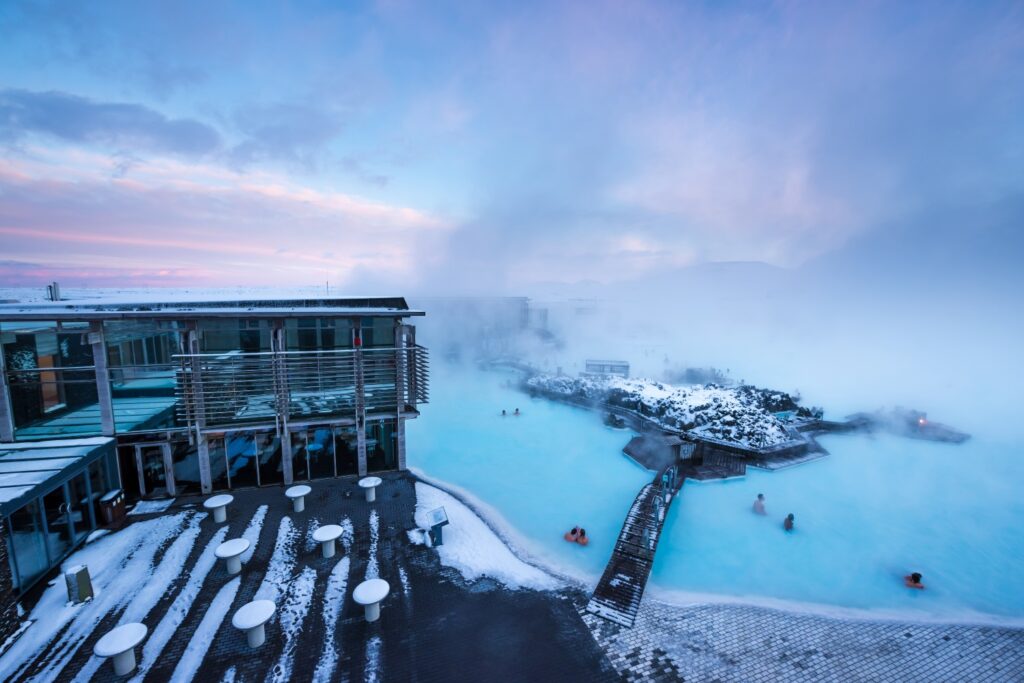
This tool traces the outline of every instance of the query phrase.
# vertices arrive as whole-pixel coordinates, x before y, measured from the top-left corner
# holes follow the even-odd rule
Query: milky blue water
[[[980,614],[1024,618],[1024,446],[975,438],[959,447],[887,436],[837,435],[821,439],[831,455],[819,461],[774,473],[749,470],[746,479],[723,483],[687,484],[672,507],[653,570],[651,586],[656,592],[718,595],[957,618]],[[631,433],[603,426],[597,413],[528,397],[504,383],[512,376],[467,372],[434,376],[431,400],[420,419],[409,423],[409,462],[429,475],[461,487],[494,508],[536,558],[594,582],[602,571],[629,505],[650,475],[620,454]],[[593,540],[586,549],[563,541],[561,535],[576,522],[585,525]],[[906,590],[900,577],[913,570],[923,573],[926,591]],[[753,515],[751,505],[758,492],[766,494],[769,516]],[[780,524],[788,511],[796,514],[796,532],[787,535]],[[500,418],[500,410],[518,407],[523,416]]]

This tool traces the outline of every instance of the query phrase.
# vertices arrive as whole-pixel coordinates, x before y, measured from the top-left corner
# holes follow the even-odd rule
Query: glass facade
[[[135,432],[175,427],[176,363],[173,356],[181,351],[183,325],[177,321],[107,321],[103,323],[104,337],[106,343],[114,420],[117,433]]]
[[[96,377],[91,346],[88,340],[88,323],[59,323],[53,322],[19,323],[2,322],[0,326],[0,334],[11,401],[11,410],[17,437],[26,439],[97,434],[100,428]]]
[[[415,410],[416,399],[401,401],[398,384],[399,368],[408,376],[426,373],[417,364],[425,355],[401,354],[394,347],[400,315],[294,316],[259,317],[261,302],[238,302],[235,306],[256,316],[124,316],[114,320],[0,321],[0,336],[15,439],[21,441],[114,434],[119,440],[113,464],[93,467],[84,477],[92,482],[115,475],[130,498],[183,494],[285,483],[283,436],[291,450],[292,481],[359,474],[358,441],[354,426],[361,405],[372,417],[388,417],[390,421],[367,420],[366,462],[377,471],[397,466],[393,424],[399,408]],[[68,514],[79,520],[100,518],[97,502],[83,493],[83,481],[67,492],[78,506]],[[108,383],[99,388],[94,345],[102,338]],[[53,508],[42,505],[43,523],[60,527]],[[271,353],[276,328],[283,331],[284,353]],[[201,465],[201,440],[208,441],[209,478]],[[68,534],[52,533],[46,542],[60,545]],[[161,311],[162,304],[140,305],[134,310]],[[292,307],[328,308],[310,300]],[[357,395],[357,377],[363,377],[363,402]],[[199,344],[189,346],[193,334]]]
[[[36,489],[25,498],[4,499],[3,522],[7,527],[8,553],[15,587],[21,592],[58,564],[79,545],[99,526],[103,518],[99,503],[104,494],[118,487],[112,445],[104,447],[69,447],[63,446],[2,452],[0,461],[8,465],[32,464],[33,473],[38,473],[51,463],[71,461],[75,463],[53,473],[44,472]]]

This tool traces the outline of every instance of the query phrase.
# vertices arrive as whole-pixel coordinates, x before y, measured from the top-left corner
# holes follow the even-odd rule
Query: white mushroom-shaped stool
[[[232,619],[232,624],[235,628],[246,631],[248,645],[253,648],[260,647],[265,641],[265,624],[277,610],[273,600],[255,600],[244,605],[236,611]]]
[[[203,504],[205,509],[212,510],[215,523],[224,523],[226,520],[226,506],[230,504],[233,500],[233,496],[226,494],[220,494],[207,499]]]
[[[236,538],[225,541],[216,548],[215,553],[216,557],[222,559],[226,560],[227,573],[232,575],[237,574],[241,571],[241,560],[240,556],[249,549],[251,543],[247,539],[241,538]]]
[[[359,604],[364,605],[366,621],[373,622],[379,619],[380,613],[380,602],[388,595],[390,588],[389,584],[385,580],[377,578],[364,581],[357,586],[353,592],[353,599]]]
[[[335,556],[336,541],[343,533],[342,527],[337,525],[325,525],[315,530],[313,534],[313,540],[322,544],[322,554],[324,558],[329,558]]]
[[[285,491],[285,495],[292,500],[293,508],[293,512],[302,512],[304,509],[304,498],[311,493],[311,488],[306,485],[297,485],[289,488]]]
[[[142,623],[130,623],[114,628],[98,640],[94,646],[94,654],[99,657],[108,658],[113,658],[113,665],[115,673],[120,676],[131,673],[136,668],[136,660],[134,648],[147,636],[148,628]]]
[[[375,476],[371,476],[360,479],[358,483],[365,491],[366,499],[367,502],[375,502],[375,489],[382,484],[381,478]]]

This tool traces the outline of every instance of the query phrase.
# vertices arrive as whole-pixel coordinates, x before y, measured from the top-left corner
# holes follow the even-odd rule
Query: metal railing
[[[382,348],[213,354],[177,354],[176,384],[178,419],[190,426],[221,427],[256,421],[277,423],[279,419],[355,418],[357,411],[357,369],[361,364],[366,412],[392,412],[415,409],[418,404],[428,402],[429,374],[427,349],[419,346]]]

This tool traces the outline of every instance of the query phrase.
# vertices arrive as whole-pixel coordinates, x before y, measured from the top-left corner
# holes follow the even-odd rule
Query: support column
[[[358,473],[360,477],[366,476],[368,470],[367,465],[365,421],[365,385],[361,329],[361,323],[357,322],[354,332],[355,382],[357,445]]]
[[[5,355],[3,352],[2,344],[0,344],[0,442],[13,442],[14,438],[15,428],[13,416],[13,406],[11,398],[7,374]]]
[[[395,354],[396,410],[395,437],[395,444],[397,467],[400,472],[406,469],[405,428],[405,421],[403,417],[404,410],[407,403],[406,393],[407,383],[406,378],[407,360],[405,327],[396,320],[395,333],[396,350]]]
[[[206,426],[205,413],[205,398],[203,394],[203,381],[201,360],[198,355],[200,351],[199,331],[192,324],[185,334],[184,344],[190,366],[190,381],[191,398],[194,411],[193,416],[201,489],[202,493],[207,494],[212,492],[212,476],[210,464],[209,448],[206,436],[203,432]]]
[[[395,433],[395,441],[397,466],[400,471],[407,470],[406,461],[406,457],[405,418],[399,417],[396,422]]]
[[[273,323],[271,341],[273,380],[273,389],[275,397],[276,416],[279,427],[282,452],[282,469],[284,485],[290,486],[294,480],[293,456],[291,435],[288,429],[288,421],[290,406],[290,394],[287,382],[287,371],[283,354],[286,349],[286,336],[283,321],[278,320]]]
[[[101,433],[105,436],[114,436],[116,432],[115,426],[111,386],[108,367],[108,359],[102,324],[101,320],[90,323],[90,329],[88,337],[92,350],[96,378],[101,424]]]

